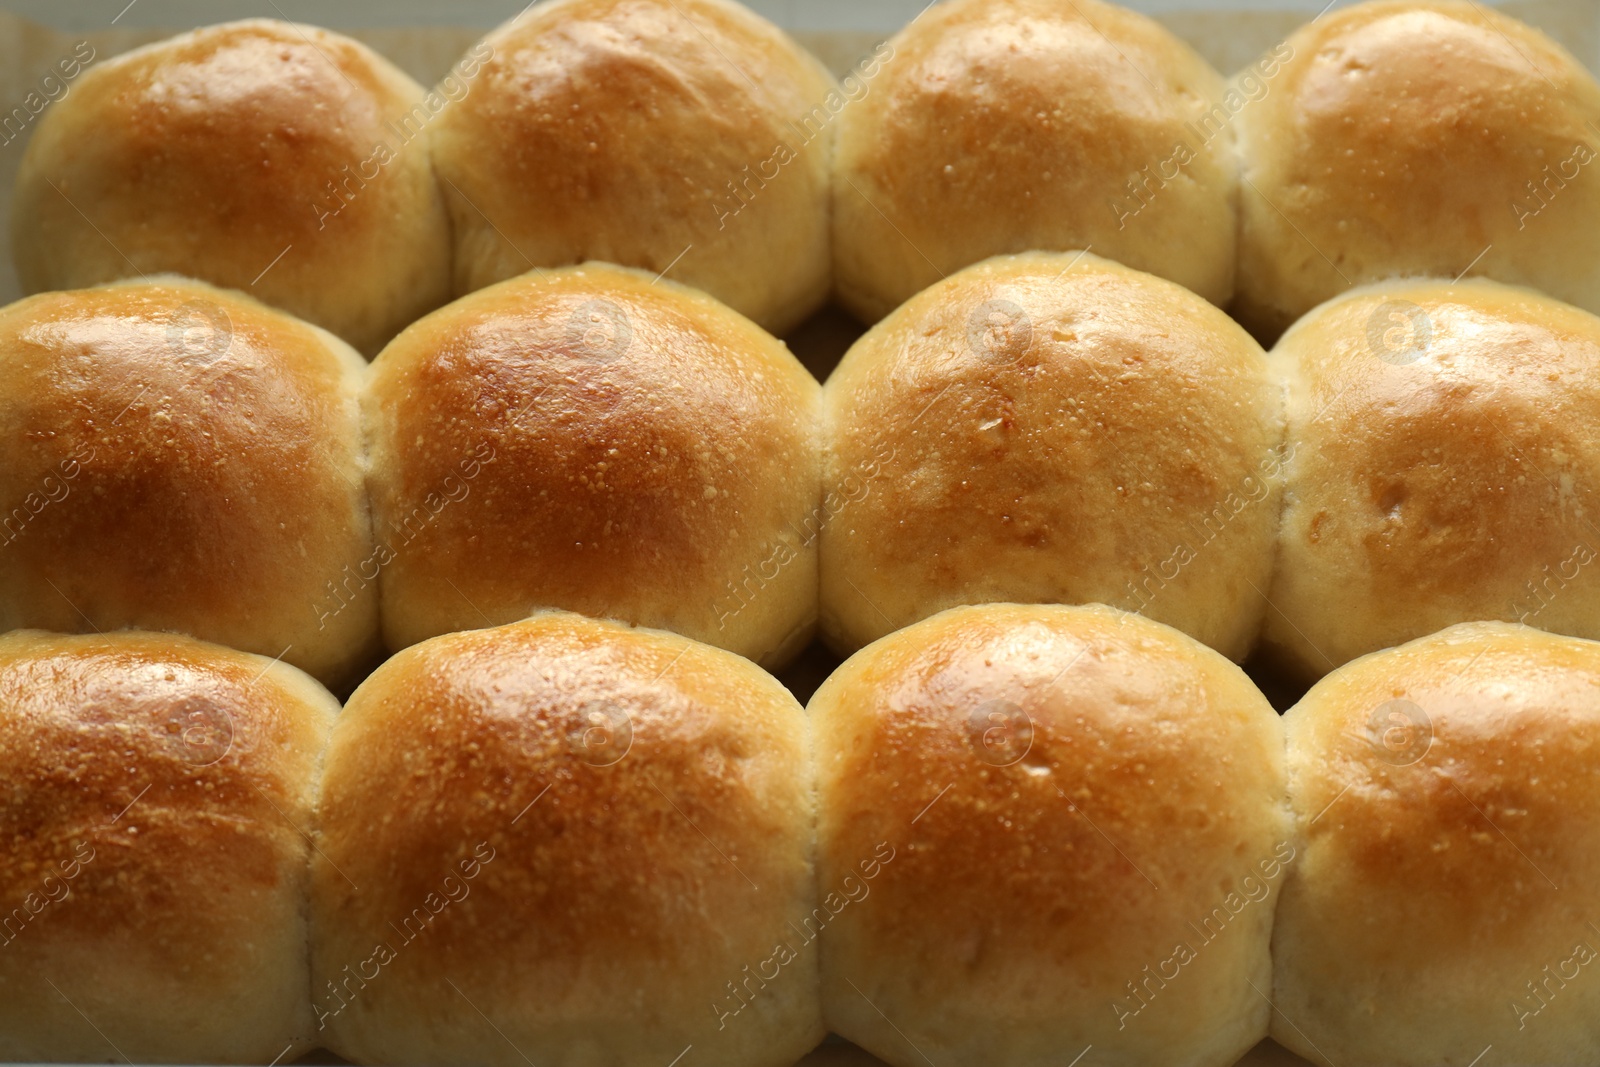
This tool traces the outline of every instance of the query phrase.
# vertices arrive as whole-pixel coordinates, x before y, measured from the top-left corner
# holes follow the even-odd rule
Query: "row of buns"
[[[291,662],[339,689],[353,683],[380,655],[446,632],[505,623],[549,607],[671,630],[780,668],[818,631],[840,655],[953,605],[994,601],[1104,603],[1148,614],[1240,661],[1258,645],[1308,679],[1364,654],[1464,621],[1495,618],[1600,639],[1600,534],[1593,524],[1600,470],[1600,318],[1535,293],[1484,280],[1409,280],[1362,288],[1315,309],[1267,354],[1225,314],[1182,287],[1089,254],[1037,253],[987,260],[921,292],[861,338],[822,387],[774,337],[699,291],[604,263],[529,273],[473,293],[411,325],[370,365],[332,335],[239,295],[175,276],[30,297],[0,312],[0,627],[82,632],[128,627],[176,631]]]
[[[1600,1057],[1600,987],[1584,979],[1598,951],[1600,644],[1501,623],[1469,623],[1356,661],[1320,682],[1281,720],[1237,666],[1175,630],[1108,607],[993,605],[952,609],[873,644],[846,662],[804,708],[749,660],[678,636],[560,613],[424,641],[387,661],[344,706],[298,669],[186,638],[137,632],[70,637],[23,630],[0,638],[0,1057],[13,1061],[278,1062],[319,1044],[357,1063],[671,1063],[787,1067],[833,1029],[890,1064],[1230,1064],[1267,1034],[1311,1060],[1357,1067],[1466,1063],[1492,1045],[1502,1062],[1584,1065]]]
[[[1378,0],[1324,13],[1228,81],[1156,21],[1097,0],[956,0],[932,6],[837,80],[781,31],[730,0],[553,0],[525,11],[478,42],[430,92],[359,42],[313,27],[259,20],[208,27],[87,67],[43,116],[23,158],[12,209],[14,253],[26,291],[64,290],[169,270],[246,291],[340,335],[369,357],[408,324],[447,300],[534,269],[603,259],[696,285],[777,334],[791,329],[832,294],[869,323],[941,278],[995,254],[1084,248],[1175,281],[1235,313],[1264,340],[1345,288],[1398,275],[1489,275],[1600,312],[1600,185],[1582,178],[1600,146],[1600,84],[1569,54],[1533,29],[1471,0]]]

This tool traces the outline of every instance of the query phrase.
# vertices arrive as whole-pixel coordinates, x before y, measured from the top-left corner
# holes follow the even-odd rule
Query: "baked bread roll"
[[[1151,18],[1096,0],[953,0],[931,7],[893,38],[865,91],[840,116],[833,188],[834,267],[838,297],[865,322],[873,322],[938,279],[994,254],[1086,248],[1177,282],[1220,306],[1232,295],[1235,269],[1237,166],[1223,79],[1197,53]]]
[[[321,756],[338,704],[328,692],[294,667],[184,637],[135,632],[77,637],[18,630],[0,637],[0,940],[0,1058],[8,1062],[287,1063],[312,1046],[307,945],[308,844]]]
[[[1588,982],[1600,942],[1593,924],[1600,900],[1600,795],[1593,786],[1600,759],[1600,645],[1505,623],[1471,623],[1363,658],[1322,680],[1285,716],[1291,797],[1299,827],[1301,855],[1285,884],[1273,940],[1276,986],[1273,1038],[1309,1059],[1352,1067],[1416,1067],[1483,1062],[1577,1065],[1600,1061],[1600,985]]]
[[[404,326],[449,298],[450,225],[430,162],[431,125],[446,98],[426,91],[383,58],[352,39],[310,26],[255,19],[207,27],[126,53],[89,68],[42,117],[20,164],[12,205],[13,252],[21,285],[27,293],[83,287],[116,279],[173,271],[243,291],[336,333],[369,356]]]
[[[641,268],[702,289],[776,333],[789,330],[823,302],[829,289],[828,176],[834,120],[845,103],[828,71],[777,27],[729,0],[556,0],[523,12],[487,36],[473,52],[487,55],[471,92],[439,116],[435,160],[454,222],[456,293],[461,295],[539,267],[558,267],[598,259]]]
[[[1600,182],[1589,173],[1600,156],[1600,86],[1576,59],[1541,33],[1474,0],[1380,0],[1333,10],[1298,30],[1266,61],[1274,72],[1255,101],[1240,110],[1236,122],[1243,166],[1237,316],[1268,341],[1308,310],[1354,285],[1405,275],[1459,276],[1468,273],[1535,288],[1600,313]]]
[[[820,387],[780,342],[705,295],[637,271],[597,264],[523,276],[465,297],[407,329],[375,362],[367,412],[373,454],[372,497],[382,568],[383,630],[394,650],[441,633],[511,621],[551,606],[668,629],[776,666],[806,644],[815,622]]]
[[[828,431],[821,550],[823,634],[842,653],[950,606],[984,601],[1107,602],[1166,622],[1233,657],[1242,658],[1258,631],[1277,527],[1280,394],[1257,344],[1221,312],[1179,286],[1093,256],[1039,253],[990,259],[924,291],[866,334],[845,356],[824,389]]]
[[[1288,833],[1281,726],[1275,712],[1237,667],[1169,627],[1103,607],[988,605],[953,609],[883,639],[849,659],[818,691],[810,704],[819,773],[819,908],[805,928],[820,928],[824,1013],[829,1027],[891,1064],[1010,1065],[1071,1062],[1093,1045],[1093,1063],[1230,1065],[1267,1033],[1272,915],[1284,865],[1294,857]]]
[[[815,812],[806,717],[781,685],[745,659],[676,636],[558,612],[511,625],[439,637],[394,656],[355,692],[337,725],[326,766],[313,894],[314,1008],[326,1047],[355,1062],[473,1064],[669,1063],[692,1046],[695,1063],[787,1067],[824,1037],[817,1000],[817,953],[793,929],[816,905],[811,853]]]
[[[0,631],[29,626],[72,633],[129,627],[182,632],[295,664],[333,685],[344,681],[377,650],[377,614],[359,413],[366,366],[354,351],[331,335],[240,295],[184,279],[166,277],[27,298],[0,311],[0,523]]]
[[[1353,658],[1467,620],[1503,619],[1579,636],[1600,637],[1600,536],[1591,518],[1600,504],[1600,319],[1539,294],[1484,280],[1385,282],[1320,306],[1283,337],[1270,358],[1290,384],[1286,507],[1264,639],[1273,654],[1313,678]]]

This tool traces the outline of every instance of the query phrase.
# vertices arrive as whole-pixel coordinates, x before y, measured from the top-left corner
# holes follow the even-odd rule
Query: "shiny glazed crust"
[[[989,260],[955,275],[913,298],[856,343],[830,378],[824,392],[828,436],[822,541],[822,632],[832,646],[846,652],[949,606],[986,601],[1104,602],[1145,612],[1236,658],[1246,654],[1259,626],[1277,526],[1281,388],[1269,378],[1260,347],[1221,312],[1179,286],[1091,255],[1035,253]]]
[[[868,646],[832,675],[810,702],[819,767],[819,890],[851,898],[824,930],[823,1001],[828,1026],[897,1067],[918,1063],[1016,1065],[1070,1060],[1090,1044],[1107,1062],[1230,1065],[1266,1032],[1271,917],[1289,845],[1280,720],[1239,668],[1171,628],[1111,608],[999,605],[952,609]]]
[[[1354,662],[1319,683],[1286,715],[1291,793],[1303,854],[1285,886],[1274,937],[1276,980],[1273,1038],[1302,1055],[1343,1064],[1387,1064],[1403,1067],[1469,1062],[1491,1044],[1507,1063],[1592,1064],[1600,1050],[1600,989],[1583,981],[1596,959],[1600,874],[1600,645],[1505,623],[1471,623]]]
[[[329,334],[242,296],[183,279],[165,278],[29,297],[0,311],[0,548],[0,628],[36,627],[71,632],[129,627],[177,631],[284,660],[336,685],[348,679],[377,648],[375,591],[353,573],[371,549],[358,413],[367,367],[353,350]]]
[[[833,185],[835,282],[839,298],[864,321],[872,323],[938,279],[994,254],[1084,248],[1176,281],[1221,306],[1234,291],[1237,180],[1232,123],[1216,106],[1224,97],[1223,79],[1191,48],[1150,18],[1097,0],[955,0],[932,7],[889,41],[880,69],[840,118]]]
[[[529,274],[470,295],[412,326],[376,360],[366,413],[373,450],[372,495],[382,566],[384,630],[391,649],[454,630],[513,621],[539,608],[556,607],[673,630],[776,666],[804,645],[815,620],[818,385],[780,342],[705,295],[640,272],[598,264]]]
[[[336,333],[369,356],[408,323],[448,299],[449,222],[429,158],[433,114],[425,90],[384,59],[356,41],[315,27],[256,18],[207,27],[91,65],[41,120],[22,161],[12,205],[13,250],[25,292],[70,289],[172,270],[240,290]]]
[[[440,116],[436,158],[454,219],[456,293],[470,292],[529,270],[602,260],[639,267],[703,289],[774,332],[787,331],[823,302],[828,289],[828,168],[833,137],[832,79],[820,63],[775,26],[726,0],[556,0],[525,12],[490,34],[475,51],[487,55],[471,93]]]
[[[1484,280],[1395,282],[1368,287],[1324,305],[1297,323],[1272,352],[1275,369],[1290,382],[1286,507],[1264,639],[1275,653],[1312,678],[1361,655],[1467,620],[1498,618],[1585,637],[1600,637],[1600,574],[1590,565],[1600,553],[1600,533],[1594,525],[1600,474],[1600,319],[1537,293]]]
[[[338,701],[304,674],[280,663],[182,637],[134,632],[76,637],[18,630],[0,637],[0,845],[0,1055],[9,1061],[94,1061],[263,1063],[313,1047],[307,987],[307,830],[312,824],[319,766]]]
[[[814,907],[808,727],[801,709],[776,681],[743,658],[666,633],[553,612],[507,626],[444,636],[400,652],[356,691],[329,748],[313,902],[316,1010],[331,1048],[357,1062],[535,1063],[668,1063],[688,1045],[707,1064],[788,1067],[823,1037],[817,1001],[817,952],[788,929]],[[773,961],[779,943],[792,944],[792,958]]]
[[[1291,56],[1271,80],[1266,95],[1240,112],[1236,123],[1243,169],[1237,315],[1262,337],[1274,338],[1297,317],[1352,286],[1409,274],[1456,277],[1466,272],[1533,287],[1600,314],[1600,183],[1591,172],[1600,160],[1600,86],[1575,58],[1533,28],[1472,0],[1380,0],[1333,10],[1286,39]]]

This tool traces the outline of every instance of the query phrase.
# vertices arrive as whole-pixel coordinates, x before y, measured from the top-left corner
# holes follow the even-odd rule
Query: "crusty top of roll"
[[[28,291],[70,288],[170,269],[242,290],[337,332],[369,355],[406,322],[443,302],[449,226],[428,158],[427,135],[408,140],[393,124],[410,119],[427,90],[358,41],[312,26],[259,18],[209,26],[123,54],[89,68],[43,118],[26,150],[13,217],[19,274]],[[81,255],[63,255],[56,242],[84,249]],[[356,306],[373,308],[369,315],[352,315]]]
[[[780,839],[791,808],[806,805],[803,739],[793,701],[770,676],[745,660],[684,638],[556,612],[506,626],[447,635],[397,653],[353,695],[328,755],[321,843],[334,856],[386,857],[386,881],[343,905],[380,915],[378,893],[406,906],[435,889],[436,869],[406,859],[470,852],[472,843],[487,837],[513,861],[497,867],[497,894],[520,901],[516,907],[478,906],[473,935],[414,946],[444,961],[466,959],[484,946],[528,938],[540,950],[504,960],[506,966],[546,965],[563,971],[583,957],[655,958],[684,932],[644,922],[650,912],[680,912],[699,903],[677,895],[681,885],[724,888],[731,902],[750,890],[728,859],[759,884],[778,873],[767,868],[785,852]],[[710,847],[689,849],[653,781],[665,786],[727,856]],[[513,822],[548,784],[551,788],[533,817]],[[492,793],[458,787],[463,780],[503,783]],[[640,881],[639,872],[669,870],[673,881]],[[731,923],[738,912],[701,917]],[[558,831],[583,832],[582,844]]]
[[[1600,487],[1600,319],[1535,292],[1484,280],[1391,282],[1364,288],[1315,309],[1282,338],[1270,358],[1290,381],[1288,493],[1274,598],[1285,614],[1268,615],[1268,638],[1318,674],[1362,654],[1468,619],[1518,619],[1533,611],[1541,628],[1600,637],[1593,590],[1533,590],[1584,545],[1591,560],[1600,550],[1600,533],[1593,524]],[[1561,582],[1596,580],[1576,564]]]
[[[456,292],[465,293],[536,267],[604,260],[660,272],[709,292],[777,332],[789,328],[825,297],[828,277],[827,177],[832,115],[820,109],[835,83],[824,67],[776,26],[728,0],[556,0],[528,9],[484,38],[492,52],[469,95],[440,115],[436,159],[457,220]]]
[[[1417,959],[1413,946],[1425,944],[1429,967],[1483,969],[1491,954],[1525,942],[1530,931],[1546,930],[1566,949],[1561,923],[1568,922],[1575,937],[1584,931],[1583,898],[1553,892],[1546,876],[1558,886],[1591,883],[1600,865],[1593,850],[1596,777],[1600,754],[1600,645],[1508,623],[1466,623],[1356,661],[1324,679],[1285,716],[1295,803],[1309,849],[1296,874],[1305,894],[1335,900],[1354,887],[1383,900],[1386,923],[1376,924],[1367,910],[1321,918],[1339,924],[1337,937],[1368,958]],[[1398,928],[1417,940],[1410,944],[1388,940]],[[1508,994],[1519,984],[1507,974]]]
[[[810,908],[809,845],[812,807],[804,714],[771,676],[740,657],[671,634],[548,612],[512,625],[447,635],[401,651],[368,679],[347,704],[328,754],[321,815],[316,972],[330,976],[372,954],[375,936],[400,946],[383,977],[342,1007],[321,987],[315,992],[346,1046],[393,1060],[425,1048],[443,1056],[461,1042],[459,1005],[438,1007],[447,977],[512,1036],[533,1035],[552,1051],[584,1040],[590,1026],[608,1025],[626,1063],[687,1032],[662,1062],[718,1026],[709,1004],[729,994],[724,984],[770,953],[785,920]],[[439,915],[440,929],[403,943],[393,924],[441,889],[440,879],[474,856],[483,863],[468,892]],[[815,953],[767,996],[804,999],[815,984]],[[720,1043],[772,1032],[732,1022]],[[621,1003],[628,1007],[628,1025],[601,1024]],[[749,1062],[767,1062],[768,1053],[745,1047]],[[492,1031],[479,1044],[499,1051]]]
[[[818,739],[821,864],[824,879],[852,866],[885,840],[897,848],[865,900],[840,916],[829,945],[831,968],[856,982],[893,1019],[898,1008],[919,1012],[919,1031],[962,1044],[959,1019],[1077,1019],[1073,1038],[1150,1053],[1179,1033],[1191,1048],[1204,1028],[1190,996],[1173,989],[1121,1033],[1112,1006],[1144,968],[1171,956],[1176,940],[1196,938],[1185,922],[1200,921],[1285,838],[1282,738],[1276,714],[1242,672],[1221,656],[1166,626],[1104,607],[989,605],[952,609],[876,642],[847,661],[819,689],[808,707]],[[1233,930],[1230,950],[1200,948],[1200,981],[1210,1027],[1243,1002],[1253,1017],[1255,998],[1239,975],[1265,982],[1267,906],[1258,905],[1258,940]],[[946,1026],[927,1005],[944,1005],[958,1020]]]
[[[83,868],[70,882],[71,901],[36,919],[41,929],[24,929],[4,953],[30,952],[43,968],[92,965],[102,970],[99,988],[114,989],[119,974],[171,983],[174,998],[212,976],[222,988],[236,988],[241,953],[215,950],[220,931],[234,944],[240,923],[273,911],[268,900],[304,871],[304,838],[316,790],[316,769],[338,703],[309,677],[281,663],[179,636],[132,632],[75,636],[16,630],[0,637],[0,832],[0,898],[8,909],[41,890],[41,880],[75,858]],[[276,932],[263,930],[260,952],[276,942]],[[14,995],[34,995],[20,982]]]
[[[987,601],[1107,602],[1140,609],[1235,657],[1244,655],[1259,624],[1259,599],[1247,583],[1265,589],[1276,522],[1276,481],[1270,476],[1281,434],[1280,394],[1254,341],[1219,310],[1179,286],[1092,255],[1034,253],[992,259],[960,272],[908,301],[855,344],[826,383],[825,398],[830,438],[826,483],[834,490],[854,479],[868,487],[823,529],[823,627],[830,639],[849,649],[953,604]],[[1192,550],[1191,561],[1173,564],[1182,545]]]
[[[842,113],[835,162],[835,244],[840,298],[870,322],[944,275],[993,254],[1092,247],[1100,253],[1179,282],[1215,303],[1224,304],[1233,292],[1236,170],[1231,124],[1204,131],[1197,126],[1224,92],[1223,78],[1184,42],[1149,17],[1099,0],[955,0],[932,6],[889,42],[892,51],[861,97]]]
[[[1355,284],[1401,275],[1457,276],[1466,271],[1540,289],[1600,312],[1600,257],[1592,234],[1600,217],[1600,180],[1589,173],[1600,160],[1600,86],[1576,59],[1537,30],[1472,0],[1377,0],[1329,12],[1287,38],[1293,55],[1271,81],[1267,95],[1243,109],[1237,119],[1244,166],[1245,239],[1240,251],[1243,312],[1275,333],[1316,304]],[[1565,175],[1546,188],[1547,173],[1563,170]],[[1588,162],[1572,158],[1582,145]]]
[[[166,275],[154,280],[34,296],[0,310],[0,364],[7,384],[0,396],[0,552],[0,623],[69,631],[127,626],[184,631],[271,656],[284,652],[286,660],[323,677],[343,673],[370,642],[376,611],[370,599],[336,612],[320,627],[318,611],[328,584],[370,550],[359,446],[359,391],[367,368],[357,353],[331,335],[236,293]]]
[[[1280,905],[1274,941],[1279,1007],[1274,1036],[1311,1056],[1319,1049],[1332,1061],[1416,1065],[1468,1062],[1490,1044],[1511,1063],[1585,1063],[1593,1060],[1596,994],[1584,981],[1599,934],[1593,926],[1600,873],[1600,645],[1504,623],[1468,623],[1355,661],[1322,680],[1285,716],[1292,795],[1305,848]],[[1588,945],[1587,958],[1573,963],[1574,945]]]
[[[667,628],[756,657],[776,653],[794,628],[810,630],[815,585],[800,526],[816,505],[818,384],[779,341],[702,293],[626,268],[592,265],[530,273],[463,298],[409,328],[375,361],[369,401],[378,535],[393,545],[396,559],[385,571],[385,633],[393,647],[435,635],[438,612],[450,613],[455,629],[485,624],[463,595],[498,624],[552,606]],[[413,538],[402,525],[430,492],[445,492],[463,459],[487,459],[460,498],[441,508]],[[770,559],[780,541],[801,557],[743,607],[727,587],[746,578],[744,569]]]

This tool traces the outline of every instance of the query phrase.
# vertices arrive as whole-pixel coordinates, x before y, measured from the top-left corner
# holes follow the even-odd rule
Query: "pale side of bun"
[[[171,270],[241,290],[331,331],[370,356],[401,328],[449,298],[450,223],[429,158],[435,98],[367,46],[323,29],[265,19],[211,25],[92,65],[42,118],[21,163],[11,210],[14,258],[25,292],[70,289]]]
[[[776,333],[790,329],[823,302],[829,289],[828,180],[834,120],[843,101],[828,71],[777,27],[728,0],[555,0],[524,12],[492,33],[475,49],[483,66],[467,96],[444,111],[437,126],[436,161],[455,224],[455,292],[467,293],[530,270],[601,260],[642,268],[703,289]]]
[[[1272,708],[1236,666],[1173,629],[1112,608],[998,605],[952,609],[868,646],[831,676],[810,702],[819,777],[819,888],[847,899],[823,928],[823,1004],[829,1027],[895,1066],[1066,1064],[1092,1044],[1094,1062],[1226,1067],[1267,1033],[1270,980],[1269,933],[1284,866],[1290,860],[1281,725]]]
[[[840,118],[833,187],[836,294],[862,321],[873,322],[940,278],[994,254],[1085,248],[1173,280],[1220,305],[1231,297],[1234,282],[1237,176],[1231,119],[1218,105],[1224,95],[1224,81],[1196,52],[1152,19],[1098,0],[955,0],[932,7],[889,41],[880,69]]]
[[[289,662],[334,685],[346,681],[377,649],[376,591],[355,573],[371,550],[359,408],[367,365],[349,346],[321,330],[243,296],[178,277],[33,296],[0,310],[0,564],[0,629],[35,627],[66,632],[134,628],[177,631]]]
[[[312,823],[321,757],[339,703],[296,668],[180,636],[134,632],[79,637],[16,630],[0,638],[0,915],[0,1058],[8,1062],[264,1063],[289,1059],[314,1046],[307,988],[308,830]]]
[[[1103,602],[1144,612],[1240,659],[1258,631],[1277,527],[1281,394],[1256,343],[1220,311],[1177,285],[1090,255],[1036,253],[986,260],[921,293],[867,333],[847,354],[824,388],[828,446],[825,458],[821,620],[825,638],[845,652],[952,605],[990,601]]]
[[[1276,981],[1273,1038],[1309,1059],[1352,1067],[1423,1067],[1493,1061],[1576,1067],[1600,1061],[1600,984],[1589,981],[1600,958],[1600,789],[1600,645],[1505,623],[1470,623],[1358,660],[1319,682],[1285,717],[1292,802],[1299,828],[1301,857],[1284,886],[1273,941]]]
[[[1268,340],[1301,315],[1351,286],[1406,275],[1459,276],[1466,272],[1533,287],[1600,314],[1600,176],[1600,86],[1574,57],[1533,28],[1472,0],[1379,0],[1330,11],[1290,36],[1264,94],[1240,112],[1236,121],[1243,169],[1237,315]]]
[[[1480,280],[1383,282],[1329,302],[1298,322],[1271,353],[1276,368],[1290,383],[1286,504],[1264,641],[1301,673],[1314,677],[1356,657],[1468,620],[1501,619],[1584,637],[1600,637],[1600,536],[1593,520],[1600,507],[1600,319],[1534,292]]]
[[[692,1044],[694,1061],[716,1067],[787,1067],[821,1040],[817,947],[802,938],[797,924],[816,907],[812,860],[814,816],[808,729],[803,711],[774,679],[740,657],[674,635],[551,612],[514,625],[443,636],[397,654],[355,693],[336,727],[327,762],[314,881],[314,1007],[326,1046],[355,1062],[466,1064],[669,1064]]]
[[[367,417],[373,452],[372,499],[382,566],[384,634],[393,649],[449,631],[505,623],[550,606],[672,630],[777,666],[808,641],[815,621],[820,386],[780,342],[706,295],[636,270],[593,264],[525,275],[464,297],[406,330],[374,363]]]

